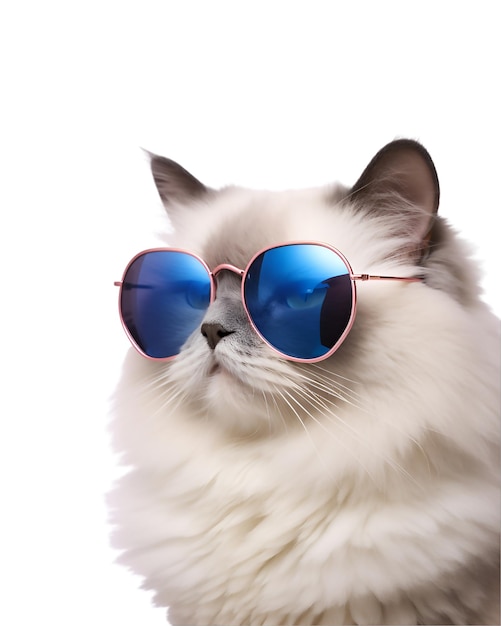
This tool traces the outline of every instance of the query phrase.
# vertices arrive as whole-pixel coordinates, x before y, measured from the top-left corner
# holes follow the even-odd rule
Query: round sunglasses
[[[356,312],[356,282],[370,280],[395,280],[409,282],[421,281],[422,277],[401,277],[354,274],[349,263],[342,253],[330,245],[316,242],[290,242],[266,248],[256,253],[244,270],[229,264],[222,264],[211,270],[201,258],[188,251],[171,248],[150,249],[139,253],[127,265],[122,280],[114,283],[120,287],[119,310],[122,324],[133,346],[144,356],[151,359],[166,360],[174,358],[192,333],[200,328],[207,310],[216,297],[218,274],[226,270],[241,276],[241,297],[250,324],[265,343],[287,360],[312,363],[328,358],[339,348],[352,327]]]

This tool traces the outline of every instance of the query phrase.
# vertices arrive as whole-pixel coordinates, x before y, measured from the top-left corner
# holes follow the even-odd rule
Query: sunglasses
[[[250,324],[265,343],[287,360],[312,363],[328,358],[339,348],[352,327],[356,312],[356,282],[371,280],[395,280],[409,282],[421,281],[422,277],[401,277],[354,274],[349,263],[342,253],[327,244],[312,242],[293,242],[266,248],[255,255],[244,270],[229,264],[222,264],[211,270],[205,262],[195,254],[184,250],[168,248],[146,250],[135,256],[126,267],[122,280],[114,283],[120,287],[119,310],[122,324],[133,346],[144,356],[151,359],[167,360],[177,356],[190,335],[199,328],[210,305],[216,298],[217,286],[216,277],[225,270],[241,276],[241,297]]]

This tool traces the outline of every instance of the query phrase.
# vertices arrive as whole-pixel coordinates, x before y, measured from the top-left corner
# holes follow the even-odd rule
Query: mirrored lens
[[[265,341],[284,354],[297,359],[318,359],[330,352],[344,337],[350,326],[353,314],[354,290],[349,268],[341,256],[331,249],[317,244],[289,244],[265,251],[253,260],[246,275],[244,286],[244,299],[253,323]]]
[[[165,358],[178,354],[182,346],[193,331],[199,326],[210,303],[211,295],[211,281],[207,269],[196,257],[184,252],[168,250],[146,252],[134,259],[127,269],[123,281],[121,293],[121,308],[122,318],[128,331],[141,350],[150,357]]]

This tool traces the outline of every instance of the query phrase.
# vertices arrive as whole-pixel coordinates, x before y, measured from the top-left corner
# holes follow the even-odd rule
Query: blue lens
[[[125,326],[132,337],[141,350],[150,357],[165,358],[177,355],[190,334],[198,328],[210,303],[211,295],[211,281],[207,269],[197,258],[187,253],[169,250],[147,252],[137,257],[128,267],[123,280],[121,295],[121,311]]]
[[[244,288],[245,303],[256,328],[266,342],[284,354],[297,359],[316,359],[325,356],[340,340],[349,326],[353,315],[354,289],[349,269],[343,259],[334,250],[318,244],[288,244],[265,251],[254,259],[247,273]]]

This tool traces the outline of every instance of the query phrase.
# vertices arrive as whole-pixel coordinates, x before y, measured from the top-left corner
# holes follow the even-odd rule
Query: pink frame
[[[211,284],[210,305],[216,298],[217,287],[216,276],[223,271],[229,271],[241,277],[241,298],[248,319],[252,327],[264,343],[283,358],[294,362],[313,363],[329,358],[339,347],[351,330],[356,316],[357,300],[356,281],[387,280],[409,282],[421,282],[423,277],[401,277],[369,274],[365,273],[354,273],[349,262],[341,252],[331,245],[316,241],[303,241],[299,240],[280,243],[263,248],[253,255],[244,270],[231,264],[224,263],[217,266],[212,270],[202,258],[196,254],[185,249],[164,247],[147,249],[135,255],[128,263],[123,273],[121,281],[115,281],[114,285],[120,287],[119,300],[119,314],[122,326],[134,348],[145,358],[156,361],[170,361],[178,355],[167,357],[152,357],[148,355],[139,347],[130,333],[124,321],[121,309],[121,293],[125,277],[129,268],[136,259],[148,253],[166,251],[180,252],[193,257],[199,261],[207,271]],[[314,245],[328,249],[335,253],[344,263],[348,271],[352,286],[352,308],[349,321],[343,333],[335,344],[325,355],[313,358],[304,358],[292,357],[277,350],[259,331],[252,320],[245,301],[244,294],[245,277],[250,267],[257,257],[270,250],[289,245]]]

